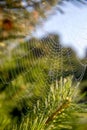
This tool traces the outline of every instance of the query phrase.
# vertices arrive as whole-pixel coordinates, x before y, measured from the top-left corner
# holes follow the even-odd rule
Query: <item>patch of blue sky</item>
[[[43,26],[39,26],[35,33],[36,36],[40,37],[44,35],[46,35],[46,33],[48,33],[55,32],[59,34],[63,45],[66,46],[68,46],[73,47],[79,57],[83,57],[85,55],[84,51],[86,47],[87,49],[87,6],[76,7],[76,6],[68,2],[67,5],[62,8],[64,10],[64,14],[59,13],[59,11],[55,11],[57,12],[49,18],[48,19],[46,22],[43,22]]]

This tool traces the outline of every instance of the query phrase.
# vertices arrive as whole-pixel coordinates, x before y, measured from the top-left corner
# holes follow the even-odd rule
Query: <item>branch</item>
[[[61,114],[62,111],[64,111],[64,109],[68,107],[70,102],[70,100],[67,96],[67,98],[60,107],[59,106],[55,112],[51,114],[51,117],[50,115],[46,121],[46,125],[47,124],[51,121],[59,114]]]

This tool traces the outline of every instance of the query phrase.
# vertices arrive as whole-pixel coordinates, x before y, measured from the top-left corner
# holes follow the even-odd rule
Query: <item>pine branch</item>
[[[47,125],[51,120],[52,122],[57,115],[58,117],[58,114],[61,114],[64,110],[65,109],[69,106],[70,102],[70,99],[68,98],[62,103],[63,104],[59,106],[61,107],[57,107],[59,108],[54,112],[50,115],[52,116],[49,116],[46,122]]]

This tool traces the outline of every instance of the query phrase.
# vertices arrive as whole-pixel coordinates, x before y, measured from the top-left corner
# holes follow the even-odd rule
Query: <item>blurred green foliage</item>
[[[23,42],[24,37],[32,31],[38,23],[38,19],[46,19],[49,11],[53,9],[54,6],[60,5],[63,6],[65,1],[74,3],[76,5],[81,5],[79,4],[85,2],[80,0],[81,1],[76,0],[76,1],[67,0],[61,1],[63,0],[48,0],[46,1],[42,0],[38,1],[34,0],[26,0],[24,4],[22,0],[16,1],[18,0],[4,0],[0,2],[0,130],[66,130],[70,129],[75,130],[85,130],[87,127],[86,122],[87,124],[87,108],[86,110],[87,105],[83,103],[83,104],[79,103],[83,100],[84,93],[83,89],[83,95],[79,94],[79,90],[76,86],[79,84],[79,80],[75,81],[75,77],[78,79],[80,75],[83,70],[83,68],[79,63],[73,50],[69,48],[62,48],[60,41],[59,36],[55,34],[51,34],[44,38],[40,39],[33,38],[26,42]],[[58,11],[63,12],[58,6]],[[11,39],[15,39],[19,44],[18,44]],[[86,84],[86,80],[82,85]],[[74,78],[71,77],[74,75]]]
[[[72,68],[75,73],[77,77],[78,78],[81,73],[79,63],[76,59],[75,53],[69,48],[63,48],[60,44],[59,36],[51,34],[46,37],[41,39],[34,39],[36,38],[31,39],[27,42],[21,43],[17,46],[11,50],[8,50],[11,52],[7,55],[5,55],[0,59],[1,64],[0,71],[0,116],[0,129],[3,130],[23,130],[21,129],[28,130],[44,130],[48,129],[53,130],[60,129],[58,130],[67,129],[72,129],[77,130],[79,122],[83,122],[79,120],[85,116],[79,117],[79,113],[85,113],[86,115],[86,108],[85,104],[80,104],[78,103],[80,98],[82,97],[78,94],[79,90],[75,87],[77,86],[79,82],[75,83],[73,77]],[[72,56],[70,57],[71,65],[69,61],[70,60],[66,56]],[[66,55],[69,51],[71,54]],[[2,54],[6,53],[3,50]],[[77,96],[77,101],[76,99]]]

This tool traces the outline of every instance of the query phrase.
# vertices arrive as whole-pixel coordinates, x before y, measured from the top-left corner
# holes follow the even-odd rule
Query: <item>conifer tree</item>
[[[3,130],[51,130],[60,129],[58,130],[67,129],[77,129],[78,124],[78,120],[82,123],[79,119],[79,114],[77,113],[82,113],[86,115],[87,109],[85,104],[78,104],[80,96],[76,94],[79,93],[78,90],[73,82],[72,76],[71,67],[69,69],[69,63],[67,59],[67,53],[71,48],[66,48],[62,49],[60,42],[59,36],[55,34],[51,34],[46,37],[41,39],[33,38],[28,41],[20,41],[20,39],[25,37],[26,35],[30,35],[30,33],[37,24],[39,19],[47,17],[47,11],[51,10],[54,6],[64,1],[60,0],[46,0],[48,1],[42,0],[28,0],[24,1],[20,0],[19,1],[15,0],[4,0],[0,2],[0,53],[0,111],[0,129]],[[79,70],[78,66],[78,62],[76,60],[75,54],[71,49],[72,55],[72,66],[76,66],[74,71],[76,75],[76,70]],[[15,39],[20,43],[14,46],[13,41]],[[80,1],[72,1],[77,4]],[[62,71],[61,70],[62,64],[64,65]],[[10,46],[9,41],[11,41],[12,46]],[[62,53],[62,59],[60,58]],[[52,69],[50,70],[50,65]],[[80,83],[78,81],[77,85]]]

